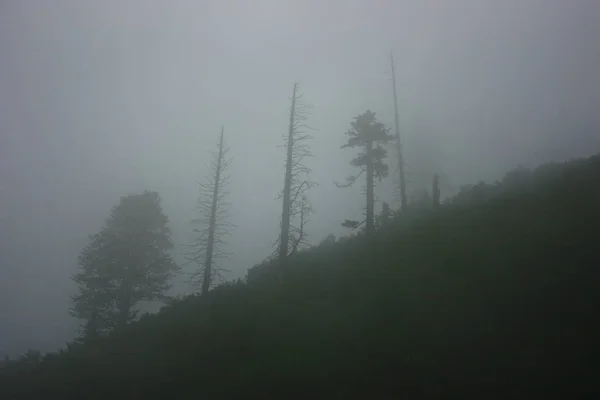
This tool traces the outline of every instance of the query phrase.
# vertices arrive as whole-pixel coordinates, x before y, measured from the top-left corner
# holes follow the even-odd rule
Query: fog
[[[147,189],[159,191],[174,235],[176,261],[183,262],[182,247],[188,240],[200,181],[223,124],[233,160],[231,185],[232,221],[238,226],[229,241],[228,278],[244,277],[245,270],[268,256],[278,232],[281,204],[275,199],[283,184],[284,151],[279,147],[286,132],[292,83],[298,79],[306,101],[314,106],[308,123],[315,129],[311,145],[315,157],[308,162],[319,185],[309,193],[316,213],[307,227],[310,241],[315,244],[331,233],[343,236],[342,220],[360,217],[364,201],[360,186],[343,190],[333,185],[351,173],[352,150],[339,150],[352,118],[370,107],[388,127],[394,127],[389,51],[395,54],[401,130],[407,162],[409,192],[428,185],[434,171],[443,174],[442,192],[448,196],[462,184],[499,178],[507,169],[584,156],[600,151],[600,25],[600,2],[593,0],[467,0],[203,1],[41,1],[2,0],[0,8],[0,353],[17,354],[29,348],[52,351],[74,337],[79,322],[67,315],[77,255],[87,241],[87,235],[98,231],[118,197]],[[388,161],[393,172],[376,190],[378,200],[396,204],[394,184],[394,152],[390,150]],[[174,293],[190,292],[183,276],[176,281]]]

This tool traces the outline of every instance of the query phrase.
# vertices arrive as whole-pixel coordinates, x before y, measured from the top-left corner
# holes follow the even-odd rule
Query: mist
[[[600,152],[600,75],[600,3],[592,0],[414,1],[181,1],[3,1],[0,5],[0,333],[0,353],[18,354],[29,348],[52,351],[74,337],[79,323],[68,315],[78,254],[121,196],[149,190],[159,191],[173,234],[175,259],[183,264],[182,245],[187,244],[199,187],[222,124],[233,161],[231,172],[232,221],[237,225],[229,242],[228,279],[243,277],[246,270],[272,253],[282,209],[276,198],[283,184],[284,151],[279,147],[286,132],[292,83],[298,79],[305,101],[313,106],[308,124],[314,128],[311,147],[315,157],[308,161],[318,186],[308,193],[316,211],[307,227],[310,242],[315,244],[330,234],[344,235],[343,219],[360,217],[364,202],[359,188],[341,189],[332,184],[350,175],[352,152],[339,150],[352,118],[369,107],[388,128],[394,124],[389,53],[395,53],[400,117],[409,191],[428,187],[433,172],[442,174],[442,195],[454,193],[464,184],[497,179],[516,165],[531,166]],[[392,146],[388,162],[393,173],[376,188],[377,200],[397,204]],[[189,293],[184,274],[175,282],[174,293]]]

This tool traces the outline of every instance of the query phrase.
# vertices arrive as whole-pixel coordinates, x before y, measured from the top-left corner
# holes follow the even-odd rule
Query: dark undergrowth
[[[323,398],[328,399],[448,398],[454,396],[476,396],[481,399],[543,397],[574,398],[598,394],[600,282],[599,226],[600,222],[600,155],[590,158],[509,173],[501,182],[467,187],[436,210],[418,206],[398,216],[372,238],[357,237],[325,243],[290,257],[282,285],[273,280],[274,263],[252,267],[246,281],[222,285],[204,298],[192,295],[173,302],[154,315],[147,315],[120,331],[86,344],[70,344],[66,349],[42,357],[33,352],[0,368],[1,399],[151,399]]]

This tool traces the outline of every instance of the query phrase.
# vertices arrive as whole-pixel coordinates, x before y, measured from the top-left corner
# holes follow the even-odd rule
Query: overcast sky
[[[283,152],[278,147],[286,130],[292,82],[299,79],[305,100],[314,106],[309,124],[315,128],[311,166],[318,185],[310,194],[316,213],[307,229],[314,244],[330,233],[345,234],[340,221],[361,215],[360,187],[339,190],[332,184],[353,172],[348,163],[355,152],[340,149],[352,118],[370,107],[388,127],[393,123],[389,54],[392,49],[396,57],[401,129],[405,144],[411,190],[428,184],[434,171],[443,172],[446,194],[464,183],[495,179],[514,166],[589,155],[600,151],[600,2],[595,0],[295,0],[94,1],[72,0],[0,0],[0,352],[19,353],[30,347],[51,351],[72,338],[78,323],[67,315],[77,254],[87,242],[87,235],[99,230],[111,207],[123,196],[148,189],[158,191],[171,222],[178,260],[187,240],[197,194],[197,182],[203,178],[209,152],[215,147],[221,124],[233,156],[231,194],[233,221],[238,227],[230,241],[230,277],[243,276],[246,269],[267,256],[276,237],[281,206],[275,199],[283,184]],[[376,190],[379,199],[393,203],[393,175]]]

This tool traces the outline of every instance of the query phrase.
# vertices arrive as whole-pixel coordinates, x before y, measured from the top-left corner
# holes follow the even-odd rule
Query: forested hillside
[[[94,399],[117,398],[135,399],[312,398],[335,399],[364,398],[429,398],[459,395],[483,398],[529,398],[535,396],[574,398],[597,391],[598,349],[599,270],[598,227],[600,220],[600,154],[591,158],[512,171],[500,182],[465,187],[459,194],[434,208],[431,203],[413,204],[369,236],[361,234],[327,241],[288,256],[283,279],[276,279],[277,259],[249,269],[247,280],[222,285],[202,296],[193,295],[172,301],[159,312],[114,330],[108,335],[70,344],[65,350],[43,356],[32,352],[18,360],[5,362],[0,371],[1,399]]]

